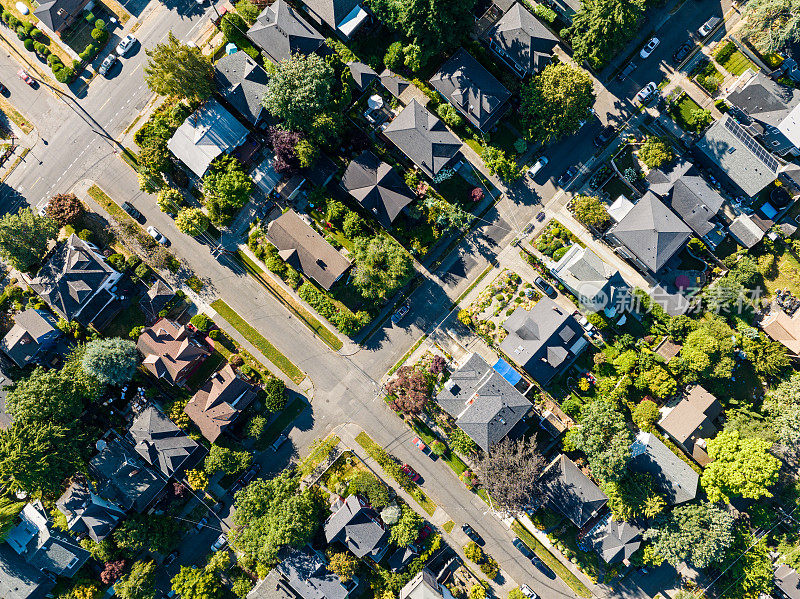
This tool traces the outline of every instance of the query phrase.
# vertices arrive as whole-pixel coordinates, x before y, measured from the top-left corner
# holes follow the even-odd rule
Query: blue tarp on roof
[[[522,378],[518,372],[503,359],[500,359],[494,364],[493,369],[497,372],[512,385],[516,385]]]

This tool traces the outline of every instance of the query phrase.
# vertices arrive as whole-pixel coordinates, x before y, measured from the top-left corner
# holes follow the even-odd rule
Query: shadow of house
[[[540,71],[550,62],[553,50],[558,42],[557,38],[533,15],[517,1],[488,32],[489,47],[516,75],[522,78]]]
[[[324,43],[324,37],[318,32],[296,11],[284,0],[277,0],[262,11],[254,24],[247,32],[248,38],[276,64],[283,60],[289,59],[294,54],[308,55],[318,50]]]

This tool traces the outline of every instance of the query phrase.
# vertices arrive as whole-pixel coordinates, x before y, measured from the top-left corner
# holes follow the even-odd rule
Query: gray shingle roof
[[[165,308],[169,302],[175,295],[174,291],[161,279],[157,279],[140,301],[140,306],[145,313],[151,318],[157,317],[161,310]]]
[[[411,85],[408,81],[392,72],[387,68],[379,75],[381,83],[394,97],[399,99],[405,90]]]
[[[359,0],[302,0],[310,12],[316,15],[333,30],[336,30],[345,18],[355,9],[360,6]]]
[[[383,134],[414,162],[423,171],[432,178],[449,163],[460,150],[461,142],[440,120],[414,99],[393,119]]]
[[[56,501],[56,507],[66,518],[69,530],[77,534],[88,534],[90,538],[96,542],[100,541],[110,534],[125,513],[119,506],[96,495],[87,482],[79,481],[72,484],[62,496]]]
[[[413,201],[413,194],[401,177],[391,166],[377,158],[371,151],[365,150],[362,154],[350,162],[342,178],[342,185],[359,203],[362,207],[373,215],[384,227],[389,228],[402,209]]]
[[[489,38],[494,51],[500,51],[514,63],[526,74],[532,74],[544,68],[550,60],[553,49],[559,40],[535,17],[517,1],[503,16],[489,32]]]
[[[503,439],[531,408],[532,404],[504,378],[491,368],[478,354],[473,353],[461,367],[453,373],[436,398],[437,403],[447,412],[456,419],[456,424],[485,451],[489,451],[492,445]]]
[[[729,227],[728,230],[732,237],[743,246],[750,248],[756,245],[764,236],[766,232],[748,215],[742,214],[736,217]]]
[[[652,433],[640,431],[631,447],[631,459],[628,466],[633,472],[648,473],[653,477],[659,489],[665,495],[669,505],[675,505],[691,500],[696,496],[699,476],[691,467],[677,456]]]
[[[55,585],[55,580],[45,575],[39,570],[29,564],[6,543],[0,543],[0,597],[7,599],[44,599]]]
[[[567,287],[577,295],[581,303],[589,309],[596,311],[609,307],[614,307],[621,301],[621,297],[630,291],[629,287],[622,278],[618,270],[607,264],[589,248],[583,248],[574,243],[552,270],[553,274]]]
[[[401,589],[399,595],[400,599],[441,599],[443,595],[441,587],[436,578],[430,570],[425,568],[420,572]]]
[[[630,558],[633,553],[640,547],[642,541],[641,537],[643,529],[629,523],[616,521],[611,514],[607,514],[587,535],[587,540],[594,548],[606,563],[613,564]]]
[[[86,4],[86,0],[52,0],[43,2],[36,7],[33,14],[52,31],[58,31],[67,25],[68,22],[80,15],[83,8]]]
[[[98,488],[98,495],[108,499],[126,510],[133,509],[140,513],[151,503],[166,484],[162,477],[158,476],[149,469],[139,455],[129,448],[127,444],[116,438],[107,442],[106,446],[97,453],[90,461],[90,465],[101,482]]]
[[[194,453],[203,451],[198,444],[181,430],[159,410],[153,406],[149,406],[134,418],[127,435],[129,440],[139,455],[149,464],[157,468],[168,478],[180,470]]]
[[[361,62],[353,61],[348,63],[349,70],[359,90],[364,91],[369,85],[371,83],[379,78],[377,73],[370,66]]]
[[[215,78],[217,85],[217,92],[224,98],[244,117],[253,124],[257,124],[263,108],[262,103],[269,78],[266,72],[259,64],[243,51],[239,51],[232,54],[221,57],[215,65]]]
[[[324,37],[284,0],[277,0],[272,4],[265,8],[258,17],[256,22],[246,33],[253,43],[268,55],[273,62],[278,62],[290,58],[292,54],[298,53],[306,55],[315,52],[324,42]]]
[[[678,252],[691,237],[691,229],[651,192],[647,192],[609,233],[623,244],[648,268],[654,273],[659,271],[674,254]]]
[[[579,528],[583,527],[608,501],[607,496],[579,469],[577,465],[564,454],[560,454],[546,468],[542,473],[541,480],[551,506],[573,522]]]
[[[339,509],[328,518],[324,525],[325,538],[328,543],[336,541],[342,542],[359,558],[363,558],[368,555],[374,557],[381,553],[388,541],[388,532],[381,526],[379,516],[370,508],[362,506],[357,496],[351,494],[344,502]]]
[[[800,599],[800,577],[796,571],[787,565],[781,564],[776,569],[774,575],[776,587],[789,599]]]
[[[497,79],[463,48],[459,48],[451,58],[443,64],[439,70],[430,80],[431,85],[444,96],[446,100],[462,113],[469,122],[483,131],[489,130],[504,113],[511,94]]]
[[[37,355],[41,348],[48,340],[60,335],[55,326],[55,321],[50,314],[42,310],[28,309],[14,316],[14,325],[7,335],[0,342],[0,347],[18,366],[23,367]]]
[[[307,546],[301,550],[291,549],[285,551],[279,556],[281,560],[276,569],[283,575],[291,588],[303,599],[346,599],[348,592],[337,575],[332,574],[328,569],[323,559]]]

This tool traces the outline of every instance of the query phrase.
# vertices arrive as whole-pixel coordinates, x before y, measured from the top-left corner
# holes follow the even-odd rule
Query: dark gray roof
[[[370,508],[362,505],[358,497],[351,494],[344,502],[326,521],[324,525],[325,538],[328,543],[338,541],[347,546],[356,557],[362,558],[368,555],[374,557],[380,554],[386,547],[389,535],[382,525],[378,514]]]
[[[203,449],[154,406],[148,406],[138,415],[133,420],[127,436],[137,453],[149,464],[157,468],[168,478],[176,474],[196,452],[204,453]]]
[[[258,17],[256,22],[246,33],[253,43],[267,54],[276,63],[289,58],[293,54],[298,53],[306,55],[315,52],[324,42],[323,36],[315,29],[296,11],[284,0],[278,0],[265,8]]]
[[[535,17],[517,1],[493,27],[489,33],[489,38],[494,51],[499,51],[517,65],[520,70],[527,74],[534,73],[544,68],[550,60],[553,49],[559,40]]]
[[[55,584],[55,580],[29,564],[6,543],[0,543],[0,597],[7,599],[44,599],[52,589]]]
[[[389,165],[382,161],[369,150],[365,150],[361,155],[351,161],[342,177],[342,185],[359,203],[364,209],[372,214],[384,227],[389,228],[402,209],[413,201],[413,194],[399,174]]]
[[[140,306],[143,311],[152,318],[157,317],[162,309],[164,309],[175,294],[168,284],[161,279],[157,279],[140,300]]]
[[[789,599],[800,599],[800,577],[796,571],[785,564],[781,564],[776,569],[774,574],[775,584],[778,589]]]
[[[289,585],[283,576],[279,573],[277,569],[273,569],[268,573],[266,577],[258,581],[255,587],[247,594],[246,599],[296,599],[297,595]]]
[[[597,311],[610,307],[616,307],[621,302],[624,295],[630,292],[630,288],[621,276],[617,269],[609,265],[590,249],[573,244],[558,262],[551,271],[564,285],[575,293],[582,305],[588,310]]]
[[[321,556],[306,545],[302,550],[290,549],[284,552],[279,556],[281,560],[277,567],[278,571],[283,575],[291,588],[303,599],[346,599],[348,591],[341,582],[338,576],[330,572]]]
[[[575,318],[548,298],[543,298],[529,311],[519,307],[503,324],[503,328],[509,333],[499,347],[503,352],[523,368],[538,382],[546,385],[576,354],[586,344],[582,328]]]
[[[61,497],[56,501],[56,507],[66,518],[69,530],[77,534],[88,534],[90,538],[96,542],[100,541],[110,534],[124,514],[124,510],[115,504],[100,497],[94,492],[84,479],[73,483]]]
[[[633,553],[640,547],[642,540],[641,536],[643,529],[629,523],[616,521],[611,514],[607,514],[586,535],[586,539],[598,553],[606,563],[613,564],[630,558]]]
[[[263,108],[262,103],[269,77],[266,72],[256,61],[243,51],[239,51],[232,54],[223,55],[215,65],[215,77],[217,85],[217,92],[226,100],[246,119],[253,124],[257,124]]]
[[[399,99],[405,90],[411,85],[408,81],[392,72],[387,68],[379,75],[381,83],[394,97]]]
[[[325,289],[330,289],[334,283],[351,265],[350,261],[339,252],[298,215],[295,211],[290,209],[276,219],[270,222],[267,227],[267,239],[277,248],[282,259],[314,280]]]
[[[369,66],[361,62],[353,61],[348,63],[349,70],[359,90],[363,91],[374,81],[378,79],[378,73]]]
[[[636,258],[654,273],[659,271],[674,254],[678,252],[691,237],[691,229],[679,218],[652,192],[647,192],[609,233],[634,254]]]
[[[89,463],[99,479],[98,494],[117,504],[126,510],[133,509],[140,513],[147,508],[166,484],[164,478],[153,473],[146,465],[140,456],[127,446],[125,442],[115,438],[110,440]]]
[[[345,18],[355,9],[360,6],[359,0],[302,0],[310,12],[316,15],[333,30],[336,30]]]
[[[682,460],[653,434],[641,430],[631,446],[631,459],[628,466],[632,471],[650,474],[654,479],[659,489],[665,496],[669,505],[674,505],[692,500],[696,496],[699,476],[689,465]]]
[[[568,518],[579,528],[583,527],[608,501],[607,496],[579,469],[577,465],[564,454],[559,454],[546,468],[542,474],[541,479],[551,507],[558,511]]]
[[[387,559],[387,564],[392,571],[396,571],[400,570],[410,563],[419,554],[411,547],[400,547]]]
[[[71,19],[80,15],[84,6],[86,5],[86,0],[50,0],[40,4],[33,10],[34,14],[46,27],[55,32],[63,28]]]
[[[459,48],[453,56],[441,66],[439,70],[430,80],[431,85],[444,96],[446,100],[462,113],[469,122],[483,131],[491,129],[505,111],[511,93],[487,70],[463,48]]]
[[[750,215],[739,214],[730,225],[728,230],[732,237],[739,243],[747,248],[753,247],[763,238],[766,233]]]
[[[7,335],[0,342],[0,347],[18,366],[23,367],[36,356],[46,340],[59,335],[55,320],[49,313],[42,310],[28,309],[14,316],[14,325]]]
[[[384,131],[384,135],[391,141],[423,171],[432,178],[453,159],[460,149],[462,143],[440,120],[414,99],[396,116]]]
[[[512,385],[496,371],[492,368],[477,354],[473,353],[463,365],[453,373],[436,398],[437,403],[456,420],[456,424],[477,444],[485,451],[489,451],[492,445],[503,439],[531,408],[532,404]]]

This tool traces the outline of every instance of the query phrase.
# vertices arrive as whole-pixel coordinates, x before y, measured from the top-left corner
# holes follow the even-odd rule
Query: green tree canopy
[[[208,568],[202,568],[181,566],[179,573],[171,580],[171,587],[177,594],[180,599],[220,599],[223,595],[223,589],[221,580],[218,573]]]
[[[800,373],[794,373],[790,378],[782,382],[768,394],[764,404],[767,412],[770,416],[771,426],[777,438],[778,442],[787,447],[795,453],[800,449]]]
[[[149,516],[137,515],[124,520],[113,532],[113,538],[118,547],[124,550],[130,555],[135,555],[144,549],[155,551],[161,553],[167,553],[173,544],[179,528],[178,521],[168,516],[154,514]]]
[[[665,138],[653,136],[648,136],[638,151],[639,158],[650,168],[657,168],[668,162],[674,158],[674,153],[671,146]]]
[[[402,514],[399,520],[390,530],[390,540],[400,547],[406,547],[412,544],[417,539],[420,530],[423,524],[423,520],[414,510],[404,504],[402,510]]]
[[[719,582],[719,588],[723,590],[722,599],[757,599],[761,597],[768,596],[774,587],[775,580],[774,569],[767,545],[767,538],[762,537],[757,542],[744,526],[740,525],[736,527],[735,541],[720,567],[724,572]]]
[[[392,238],[386,235],[379,235],[370,239],[364,238],[357,240],[355,244],[354,255],[355,266],[352,281],[364,298],[371,299],[382,299],[390,295],[406,282],[413,272],[412,259],[402,246]]]
[[[343,583],[350,581],[357,572],[360,565],[358,558],[348,551],[336,552],[332,551],[328,551],[327,555],[328,559],[328,569],[339,577]]]
[[[156,564],[152,561],[145,561],[141,560],[135,562],[128,573],[120,578],[120,579],[114,586],[117,596],[121,599],[155,599],[156,595],[155,584],[155,578]]]
[[[196,236],[200,235],[207,230],[210,222],[208,216],[199,208],[182,208],[178,214],[175,220],[176,227],[182,232],[189,235]]]
[[[385,507],[389,504],[389,493],[386,485],[370,472],[362,471],[358,471],[348,482],[348,493],[356,493],[364,496],[375,509],[379,510]]]
[[[747,354],[753,365],[755,371],[759,376],[767,378],[772,377],[777,377],[789,367],[790,361],[784,345],[776,341],[771,341],[762,333],[758,333],[754,336],[745,336],[743,342],[743,349]]]
[[[633,411],[632,416],[633,421],[642,431],[651,431],[661,415],[660,414],[658,407],[652,400],[646,399],[636,405]]]
[[[630,447],[633,437],[625,422],[624,416],[608,401],[601,399],[587,404],[580,413],[579,425],[567,431],[566,445],[582,451],[587,457],[593,476],[603,481],[619,480],[626,472],[626,468],[630,455]]]
[[[494,146],[484,145],[481,152],[481,157],[490,174],[495,175],[504,181],[508,182],[512,182],[522,177],[523,171],[518,165],[514,157],[509,158],[504,151]]]
[[[644,12],[645,0],[584,0],[578,12],[573,16],[572,25],[568,30],[568,36],[573,49],[573,56],[576,62],[580,63],[585,60],[592,68],[599,70],[639,31],[639,24]]]
[[[118,338],[105,338],[92,341],[86,345],[81,364],[86,373],[104,385],[120,386],[127,383],[132,379],[137,367],[139,356],[135,343],[129,340]]]
[[[714,460],[706,466],[701,477],[701,483],[711,502],[723,501],[730,502],[731,498],[736,496],[752,499],[772,496],[768,488],[777,482],[780,465],[780,461],[768,452],[772,444],[761,439],[741,437],[737,431],[725,430],[707,442],[707,453]]]
[[[596,196],[578,195],[572,201],[570,207],[577,220],[583,224],[601,230],[605,229],[610,223],[610,217],[605,205]]]
[[[235,157],[228,155],[222,155],[214,161],[203,179],[203,192],[206,206],[210,218],[214,223],[223,225],[229,223],[233,218],[238,210],[247,203],[253,188],[253,182],[250,176],[245,172],[242,164]]]
[[[721,317],[701,321],[694,330],[688,334],[677,360],[679,365],[696,376],[720,380],[729,379],[733,375],[734,362],[733,357],[734,343],[731,337],[735,333]],[[670,368],[674,367],[671,360]]]
[[[252,462],[253,455],[247,451],[238,451],[215,444],[214,443],[205,459],[205,469],[208,474],[212,475],[220,471],[226,474],[235,474],[243,471],[249,467]]]
[[[162,96],[176,96],[182,98],[192,98],[207,99],[214,91],[214,69],[209,58],[203,55],[200,49],[181,43],[170,30],[166,42],[157,44],[152,50],[145,50],[148,60],[144,68],[144,79],[151,91]]]
[[[744,24],[742,30],[743,35],[749,38],[760,51],[764,53],[778,52],[783,49],[786,45],[800,41],[800,0],[752,0],[745,5]]]
[[[608,506],[616,520],[625,522],[638,521],[654,518],[666,508],[666,501],[657,491],[655,481],[651,475],[644,473],[627,473],[620,480],[606,482],[601,487],[603,491],[609,498]]]
[[[57,223],[49,217],[36,215],[30,208],[22,208],[15,214],[10,213],[3,215],[0,219],[0,255],[5,259],[15,268],[24,272],[31,272],[39,266],[47,251],[49,242],[57,237],[59,227]]]

